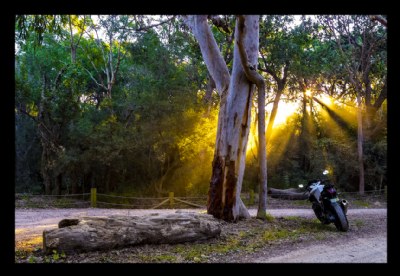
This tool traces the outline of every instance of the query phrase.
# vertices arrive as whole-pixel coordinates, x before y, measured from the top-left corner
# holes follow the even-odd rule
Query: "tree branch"
[[[222,30],[228,34],[230,34],[232,31],[229,27],[228,23],[223,19],[218,16],[214,16],[210,15],[208,17],[217,28],[221,28]]]
[[[119,27],[119,29],[130,31],[134,31],[137,32],[146,31],[150,29],[151,28],[159,26],[164,24],[168,22],[173,20],[176,16],[177,15],[172,16],[172,17],[158,23],[146,26],[139,27],[137,28]],[[136,18],[135,16],[135,20],[138,21]]]
[[[385,79],[385,82],[380,94],[379,95],[373,106],[376,109],[374,110],[378,110],[387,97],[387,79]]]
[[[91,78],[96,84],[98,86],[106,90],[107,90],[107,86],[106,88],[103,84],[98,83],[97,81],[93,76],[90,71],[85,68],[84,68]]]
[[[276,74],[267,64],[267,62],[263,53],[261,51],[260,53],[264,64],[264,68],[262,68],[259,64],[258,68],[259,70],[267,73],[271,75],[277,83],[280,81],[280,80]]]
[[[207,15],[190,15],[188,16],[183,16],[184,23],[191,29],[193,34],[199,43],[200,49],[208,70],[210,74],[215,81],[218,93],[222,97],[227,93],[229,86],[230,80],[230,76],[229,71],[216,42],[215,39],[207,22]]]
[[[379,22],[386,27],[387,27],[387,20],[383,17],[379,15],[371,15],[370,18],[373,21],[377,21]]]

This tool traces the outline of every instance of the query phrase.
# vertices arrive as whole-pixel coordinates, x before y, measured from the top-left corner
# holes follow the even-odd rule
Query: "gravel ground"
[[[296,250],[290,252],[279,256],[267,258],[262,256],[254,260],[254,262],[265,263],[387,263],[387,240],[386,235],[380,235],[378,236],[372,236],[365,238],[356,238],[345,243],[323,244],[319,244]]]
[[[276,263],[295,262],[313,263],[317,262],[330,263],[344,262],[373,263],[387,262],[387,223],[387,209],[349,209],[348,214],[350,229],[347,233],[338,232],[333,225],[323,226],[322,231],[303,234],[291,239],[282,239],[264,244],[255,250],[227,250],[223,253],[195,256],[191,260],[188,256],[182,259],[176,252],[177,245],[146,245],[100,253],[94,252],[81,254],[67,258],[64,262],[166,262],[249,263]],[[82,209],[16,209],[15,217],[16,249],[40,251],[42,230],[56,228],[59,220],[66,218],[89,216],[138,215],[146,215],[159,212],[168,213],[173,213],[177,210],[99,209]],[[236,223],[221,222],[222,232],[220,240],[207,242],[211,246],[216,247],[222,243],[223,244],[232,237],[242,237],[244,233],[258,229],[272,227],[296,231],[290,218],[304,218],[301,223],[315,220],[311,209],[273,209],[268,211],[275,219],[275,223],[262,222],[254,218]],[[29,256],[24,255],[15,258],[17,262],[26,262]],[[247,243],[254,242],[249,234],[249,238],[241,238],[240,243]],[[161,256],[166,252],[172,252],[171,260]],[[191,250],[191,246],[197,245],[184,244],[182,250]],[[307,225],[314,228],[321,225],[313,221]],[[185,209],[185,211],[200,212],[205,212],[205,210],[193,209]],[[250,209],[250,214],[255,217],[256,209]],[[150,256],[160,256],[159,259],[145,257]],[[37,257],[39,263],[42,257]],[[299,227],[299,221],[295,226]]]

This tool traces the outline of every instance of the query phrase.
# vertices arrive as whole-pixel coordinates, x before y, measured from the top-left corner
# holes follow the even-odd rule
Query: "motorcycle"
[[[344,199],[339,200],[335,187],[328,179],[324,180],[320,180],[318,179],[309,181],[305,191],[309,191],[309,196],[308,200],[312,203],[312,208],[317,218],[324,224],[329,224],[333,222],[336,228],[340,231],[346,232],[349,228],[349,224],[347,218],[348,201]],[[326,175],[329,173],[326,169],[322,174]]]

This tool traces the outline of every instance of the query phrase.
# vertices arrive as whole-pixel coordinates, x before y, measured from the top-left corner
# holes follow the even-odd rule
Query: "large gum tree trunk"
[[[206,15],[184,17],[185,22],[191,29],[198,42],[208,70],[216,84],[217,90],[221,98],[217,134],[208,199],[207,212],[215,217],[229,221],[236,221],[241,217],[246,218],[250,216],[240,197],[245,166],[245,157],[250,125],[250,106],[254,89],[254,85],[248,81],[241,65],[237,44],[235,42],[232,75],[230,76],[225,62],[222,57],[208,24]],[[254,23],[246,33],[244,39],[246,49],[250,63],[257,64],[258,50],[258,27],[254,29]],[[235,28],[235,38],[238,32]]]

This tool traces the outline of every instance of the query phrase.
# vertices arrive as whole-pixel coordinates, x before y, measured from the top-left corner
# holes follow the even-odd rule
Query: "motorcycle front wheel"
[[[318,219],[320,221],[324,224],[329,224],[329,222],[326,222],[326,220],[323,214],[321,207],[318,203],[314,202],[313,201],[312,208],[314,212],[314,213]]]
[[[344,232],[348,231],[349,227],[348,221],[346,216],[343,211],[343,210],[340,206],[340,205],[335,202],[333,203],[332,204],[332,212],[335,218],[334,223],[337,229]]]

